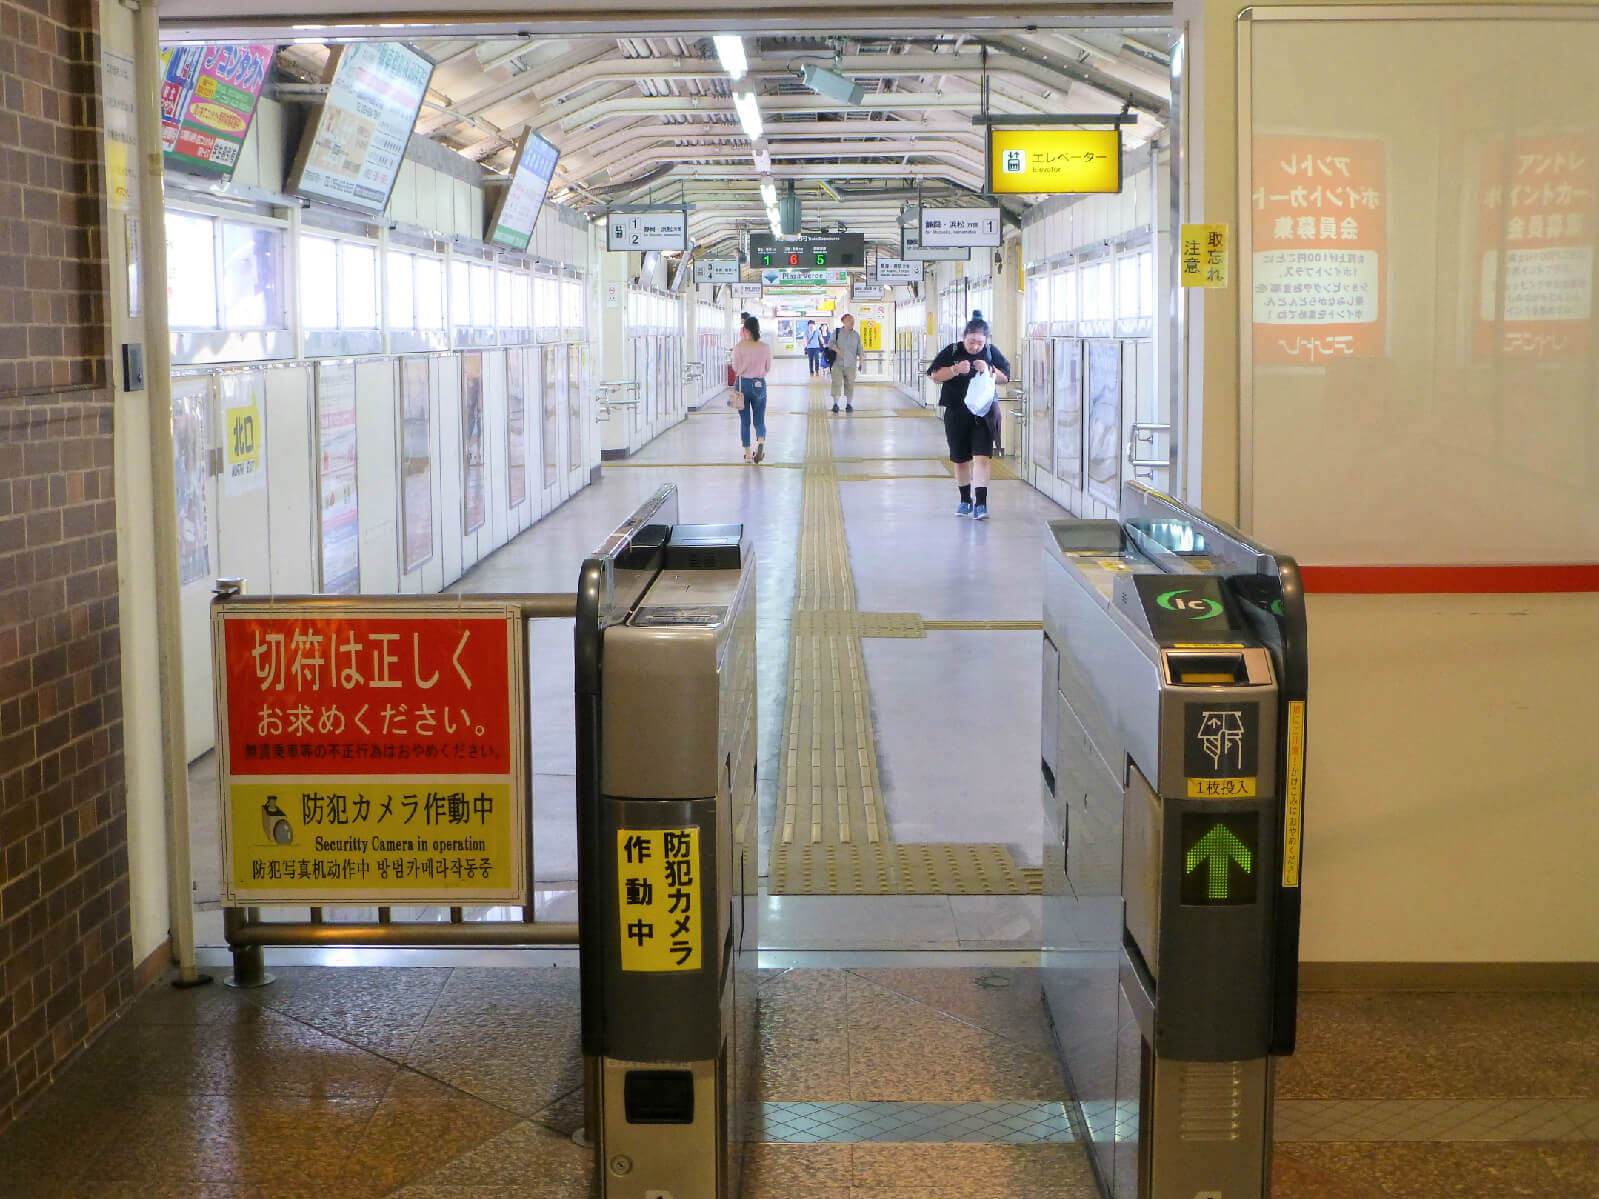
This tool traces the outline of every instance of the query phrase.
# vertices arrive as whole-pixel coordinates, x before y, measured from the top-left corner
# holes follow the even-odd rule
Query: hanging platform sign
[[[527,887],[529,762],[526,744],[526,655],[520,609],[502,603],[391,598],[306,602],[223,598],[212,605],[212,639],[219,732],[224,902],[230,905],[445,904],[524,902]]]
[[[942,209],[923,207],[920,213],[920,245],[924,247],[999,247],[1002,243],[1003,232],[1000,207]]]
[[[1018,129],[990,125],[989,134],[990,191],[996,194],[1049,194],[1120,193],[1122,184],[1120,129]]]
[[[922,281],[924,268],[923,262],[900,259],[878,258],[876,262],[876,279],[881,284],[893,284]]]
[[[918,262],[939,261],[967,261],[970,257],[970,250],[965,246],[927,246],[922,243],[918,219],[913,218],[912,223],[902,226],[901,231],[902,242],[901,249],[901,260]]]
[[[696,283],[735,283],[739,281],[740,273],[740,265],[736,259],[698,261],[694,266]]]
[[[607,250],[615,252],[684,250],[688,248],[686,210],[677,209],[648,212],[610,213],[607,217]]]

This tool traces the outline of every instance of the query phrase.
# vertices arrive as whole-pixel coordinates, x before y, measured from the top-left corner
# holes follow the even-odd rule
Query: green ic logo
[[[1216,600],[1207,598],[1182,598],[1188,595],[1188,589],[1179,589],[1163,593],[1157,597],[1157,603],[1161,608],[1183,614],[1195,621],[1208,620],[1221,614],[1223,610],[1222,604]]]

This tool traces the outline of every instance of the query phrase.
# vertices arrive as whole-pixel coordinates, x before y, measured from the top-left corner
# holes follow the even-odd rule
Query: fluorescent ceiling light
[[[734,93],[733,99],[740,123],[746,135],[752,142],[756,141],[762,136],[763,126],[754,92]]]
[[[860,105],[864,96],[864,90],[852,80],[843,75],[812,63],[804,63],[801,70],[801,78],[805,85],[821,95],[852,105]]]
[[[748,65],[741,39],[738,35],[718,35],[713,37],[713,44],[722,65],[732,80],[737,81],[745,75]]]
[[[765,204],[769,207],[775,208],[776,202],[776,194],[775,185],[769,180],[761,183],[759,190]]]

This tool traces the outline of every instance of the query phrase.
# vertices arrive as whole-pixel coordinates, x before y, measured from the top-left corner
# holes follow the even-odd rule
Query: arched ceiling
[[[759,184],[768,179],[783,193],[792,182],[808,229],[844,227],[897,246],[899,212],[919,191],[931,203],[972,202],[983,186],[984,130],[971,119],[984,105],[995,115],[1126,114],[1124,150],[1131,150],[1160,135],[1169,116],[1169,34],[1160,29],[1087,29],[906,37],[745,35],[748,73],[736,89],[756,93],[765,135],[753,145],[734,110],[734,85],[707,36],[427,39],[411,42],[438,63],[416,131],[497,172],[509,171],[516,138],[528,127],[561,149],[550,198],[599,214],[609,207],[650,203],[691,208],[691,233],[698,242],[718,242],[767,225]],[[278,55],[284,98],[314,98],[330,50],[323,44],[295,44]],[[864,92],[858,105],[818,95],[800,79],[807,62],[849,77]],[[1015,214],[1026,201],[1008,197],[1004,203]]]

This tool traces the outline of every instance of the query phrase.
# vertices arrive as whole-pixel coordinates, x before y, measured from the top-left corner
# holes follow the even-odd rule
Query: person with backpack
[[[943,410],[946,438],[960,496],[956,515],[988,520],[988,487],[992,458],[997,440],[991,416],[997,415],[994,387],[1008,381],[1011,367],[1004,355],[989,343],[989,327],[979,310],[974,310],[960,341],[949,344],[939,352],[927,369],[927,375],[941,385],[939,405]],[[970,392],[975,403],[967,403]]]

